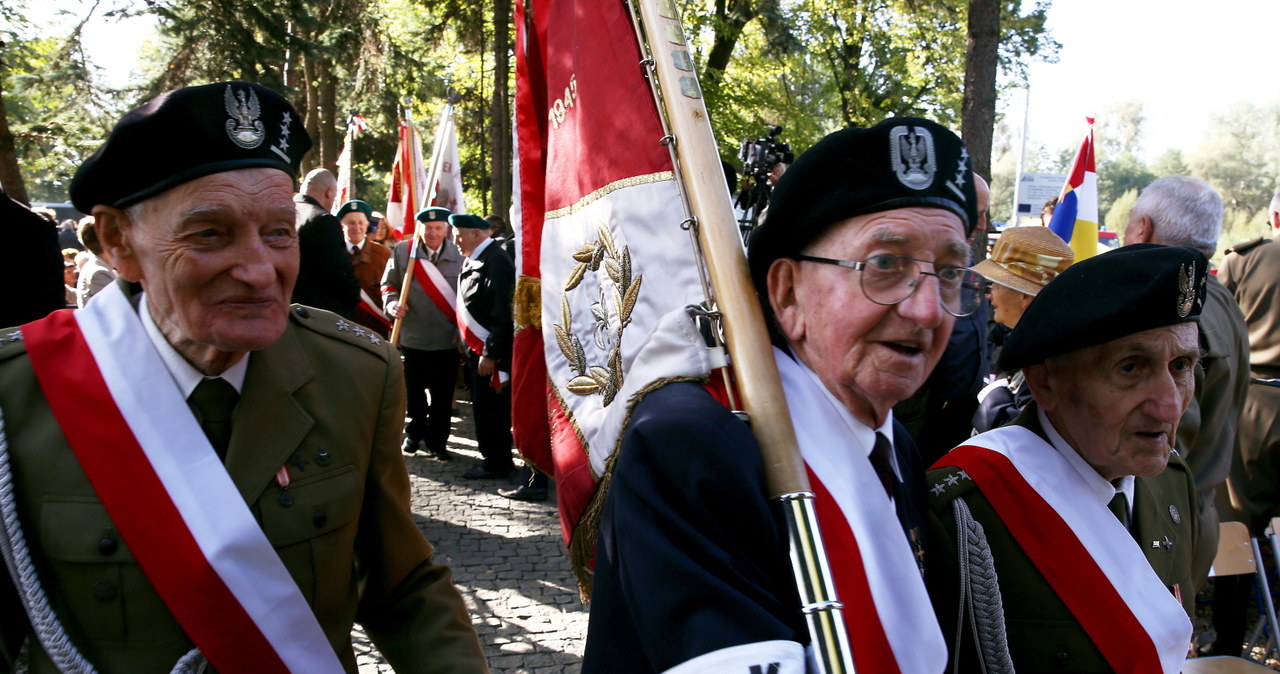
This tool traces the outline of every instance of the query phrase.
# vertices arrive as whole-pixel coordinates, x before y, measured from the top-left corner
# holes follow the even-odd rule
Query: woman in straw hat
[[[991,282],[991,302],[995,321],[1009,329],[1015,328],[1026,309],[1042,288],[1073,263],[1073,250],[1059,237],[1045,226],[1006,228],[995,245],[991,257],[971,268]],[[1030,391],[1020,370],[1005,378],[996,379],[979,393],[979,405],[973,417],[975,433],[985,432],[1011,421],[1031,399]]]

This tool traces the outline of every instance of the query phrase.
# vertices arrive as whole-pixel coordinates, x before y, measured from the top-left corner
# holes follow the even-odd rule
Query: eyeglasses
[[[830,264],[861,272],[860,279],[861,288],[866,297],[877,304],[888,306],[899,304],[911,296],[920,284],[922,275],[934,276],[938,280],[940,305],[953,317],[964,317],[973,314],[981,303],[982,277],[966,268],[950,265],[935,265],[935,271],[931,272],[921,269],[920,263],[935,264],[929,261],[890,254],[876,254],[863,261],[851,261],[804,255],[794,256],[796,260]]]

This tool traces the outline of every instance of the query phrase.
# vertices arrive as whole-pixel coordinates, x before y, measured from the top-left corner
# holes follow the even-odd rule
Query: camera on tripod
[[[743,165],[743,174],[759,181],[765,180],[779,163],[790,164],[794,159],[794,155],[789,144],[778,138],[784,128],[779,125],[769,125],[767,137],[744,139],[739,152],[739,158]]]

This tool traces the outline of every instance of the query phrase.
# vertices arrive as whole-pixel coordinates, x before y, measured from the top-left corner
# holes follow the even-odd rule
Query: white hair
[[[1131,219],[1146,215],[1152,222],[1152,242],[1162,244],[1192,247],[1209,257],[1215,253],[1222,230],[1223,206],[1220,195],[1205,181],[1187,176],[1172,176],[1157,180],[1144,189],[1131,210]]]

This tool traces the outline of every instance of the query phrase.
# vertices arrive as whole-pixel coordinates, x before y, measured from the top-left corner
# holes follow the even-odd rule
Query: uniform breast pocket
[[[352,579],[354,541],[363,497],[364,485],[354,466],[349,465],[304,479],[295,479],[285,491],[272,484],[258,501],[263,531],[306,597],[318,614],[322,614],[324,603],[344,601]]]
[[[65,609],[79,632],[92,642],[107,646],[173,643],[186,638],[138,565],[127,544],[112,522],[104,506],[96,499],[47,497],[41,507],[39,535],[40,548],[47,560],[53,578],[41,578],[47,589],[55,586],[66,605]]]

